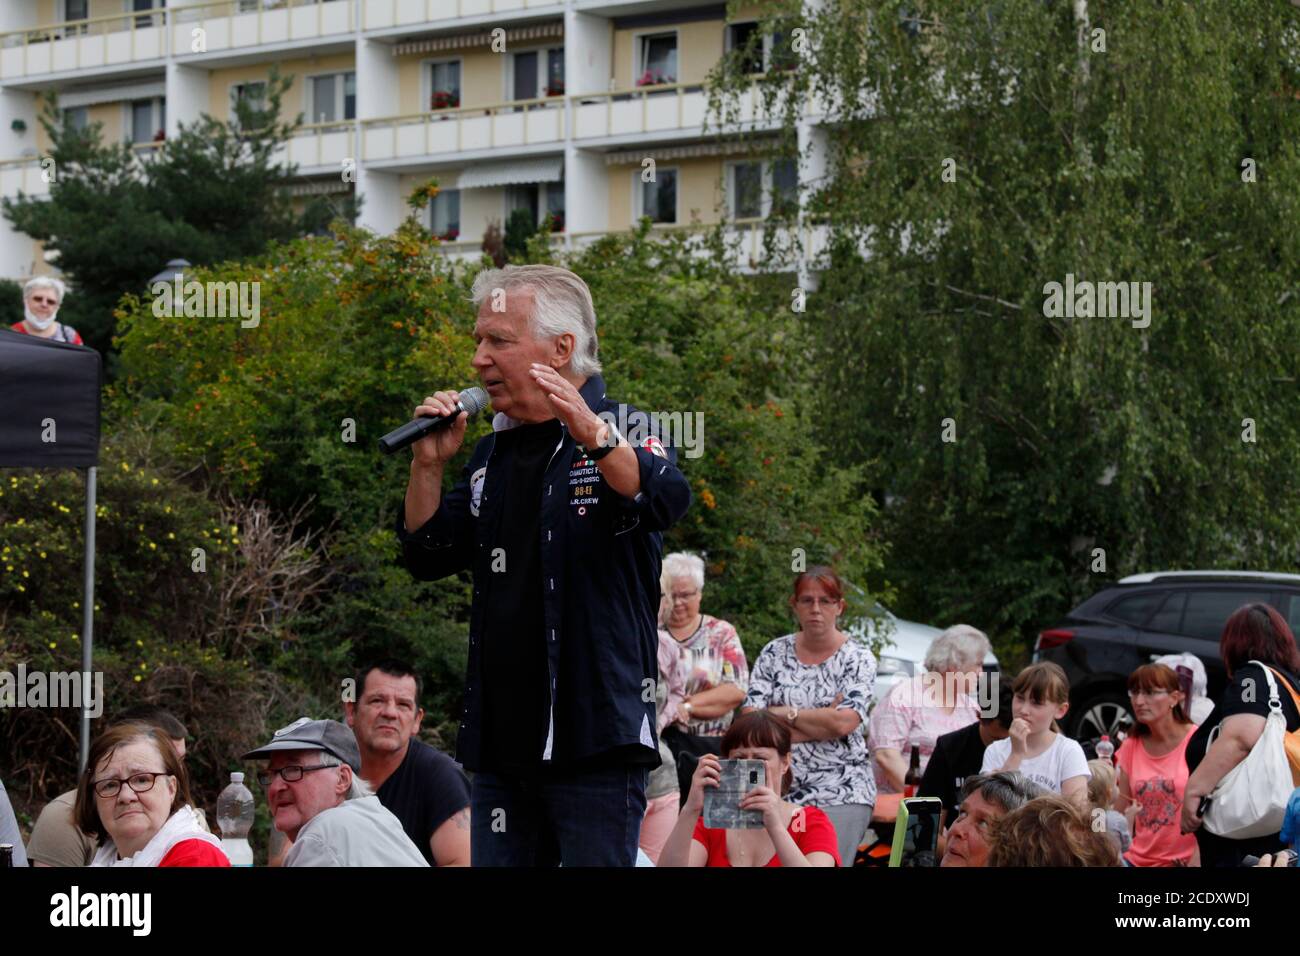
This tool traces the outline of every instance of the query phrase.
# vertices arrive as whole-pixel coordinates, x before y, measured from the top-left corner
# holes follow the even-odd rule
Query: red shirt
[[[206,841],[198,839],[189,839],[177,843],[159,862],[158,867],[230,867],[229,860],[221,850]]]
[[[804,856],[817,851],[828,853],[834,860],[837,867],[841,862],[838,852],[837,836],[833,824],[823,811],[815,807],[804,807],[802,815],[796,812],[787,831]],[[726,829],[705,827],[702,815],[697,821],[692,838],[708,850],[707,867],[731,867],[726,850]],[[778,856],[775,852],[765,867],[778,867],[782,865]]]
[[[85,345],[78,332],[70,327],[59,323],[59,329],[53,337],[54,340],[68,342],[75,345]],[[10,326],[12,330],[22,334],[31,334],[26,327],[25,321],[21,321]]]

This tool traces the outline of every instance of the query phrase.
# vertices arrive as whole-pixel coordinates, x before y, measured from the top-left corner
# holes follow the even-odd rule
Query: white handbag
[[[1263,732],[1243,761],[1226,774],[1211,793],[1203,824],[1209,832],[1229,839],[1246,839],[1278,833],[1284,820],[1287,802],[1295,787],[1284,741],[1287,730],[1278,687],[1271,669],[1257,661],[1250,661],[1261,666],[1267,678],[1269,689],[1269,712]],[[1212,730],[1207,745],[1207,753],[1221,729],[1221,724]]]

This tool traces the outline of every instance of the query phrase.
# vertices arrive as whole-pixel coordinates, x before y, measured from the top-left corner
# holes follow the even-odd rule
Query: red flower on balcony
[[[635,84],[639,87],[651,85],[671,84],[675,82],[675,77],[647,70],[642,75]]]
[[[166,135],[164,129],[160,129],[156,131],[153,137],[153,142],[161,142],[165,141]]]
[[[460,102],[459,91],[440,90],[436,90],[432,92],[430,110],[436,110],[460,107]]]
[[[550,232],[555,233],[563,232],[565,227],[564,224],[564,211],[553,211],[548,214],[547,219],[550,228]]]
[[[565,94],[565,84],[563,82],[545,87],[544,91],[544,95],[548,97],[561,96]]]
[[[459,229],[453,228],[438,236],[441,241],[455,241],[459,235]]]

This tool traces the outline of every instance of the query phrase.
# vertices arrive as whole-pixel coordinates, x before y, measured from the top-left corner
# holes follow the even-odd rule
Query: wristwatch
[[[596,449],[586,449],[586,455],[589,460],[594,461],[599,461],[624,442],[622,437],[614,426],[611,424],[607,427],[609,429],[605,444]]]

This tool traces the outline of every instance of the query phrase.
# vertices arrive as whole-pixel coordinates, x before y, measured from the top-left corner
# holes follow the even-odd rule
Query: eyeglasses
[[[122,783],[126,783],[132,791],[138,794],[150,791],[154,786],[157,776],[171,776],[166,772],[140,772],[125,778],[106,779],[94,782],[93,788],[98,797],[107,798],[117,796],[120,791]]]
[[[45,305],[58,305],[58,299],[34,296],[30,298],[33,303]]]
[[[802,607],[806,608],[810,608],[819,603],[822,607],[832,607],[840,603],[836,599],[824,596],[819,598],[815,598],[811,596],[803,596],[798,599],[797,604]]]
[[[1168,696],[1170,692],[1164,689],[1149,691],[1128,691],[1129,698],[1133,700],[1140,698],[1154,699],[1163,696]]]
[[[672,592],[670,596],[673,602],[682,602],[687,601],[701,593],[699,590],[694,590],[687,592]]]
[[[306,767],[297,765],[291,765],[275,770],[259,770],[256,776],[259,783],[262,787],[269,787],[277,774],[286,782],[296,782],[302,779],[304,773],[322,769],[328,769],[333,765],[318,765]]]

